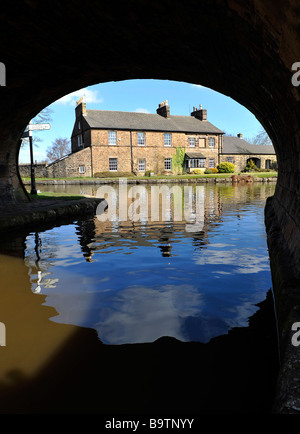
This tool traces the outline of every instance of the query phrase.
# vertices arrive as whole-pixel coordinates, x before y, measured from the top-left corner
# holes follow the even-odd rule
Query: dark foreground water
[[[266,198],[274,193],[274,184],[185,186],[166,185],[162,190],[143,186],[132,187],[123,185],[102,187],[100,193],[95,187],[69,187],[69,192],[103,196],[107,193],[108,210],[99,209],[99,215],[70,224],[29,233],[12,235],[3,241],[1,259],[1,291],[6,302],[1,318],[7,329],[6,363],[1,384],[6,384],[3,395],[12,397],[4,402],[13,405],[15,393],[26,408],[29,404],[20,398],[28,392],[27,386],[20,392],[19,384],[41,372],[33,401],[36,406],[41,387],[48,387],[42,411],[54,409],[64,395],[64,404],[73,411],[122,412],[165,411],[207,413],[253,413],[268,412],[272,404],[278,360],[276,330],[269,263],[264,222],[264,209]],[[17,379],[17,390],[11,389],[8,379],[12,370]],[[75,402],[74,387],[80,396]],[[87,381],[91,387],[86,398]],[[51,392],[56,396],[50,405]],[[91,383],[97,386],[97,394]]]

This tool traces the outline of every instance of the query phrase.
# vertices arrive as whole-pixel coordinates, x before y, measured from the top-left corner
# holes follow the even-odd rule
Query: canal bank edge
[[[149,184],[172,183],[234,183],[232,177],[212,177],[210,178],[203,177],[199,178],[167,178],[153,179],[149,178],[141,179],[137,179],[125,178],[128,184]],[[57,180],[51,179],[48,180],[44,179],[36,179],[36,185],[91,185],[114,184],[118,184],[121,178],[107,179],[108,178],[96,179],[71,179],[70,180],[56,179]],[[251,182],[277,182],[277,177],[251,177],[253,178]],[[31,185],[31,182],[27,180],[22,180],[25,186]],[[244,182],[250,182],[248,181],[241,181]]]
[[[27,203],[21,203],[14,206],[10,206],[9,209],[0,209],[0,233],[22,229],[35,228],[42,225],[65,224],[70,223],[78,218],[90,215],[95,215],[96,207],[105,199],[99,198],[84,198],[75,200],[53,199],[33,200]]]

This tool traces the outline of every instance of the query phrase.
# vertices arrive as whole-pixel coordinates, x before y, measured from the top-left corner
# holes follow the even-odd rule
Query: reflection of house
[[[84,101],[80,98],[75,109],[75,121],[71,138],[72,148],[71,154],[50,164],[46,169],[46,176],[55,177],[93,176],[100,172],[133,172],[137,174],[143,174],[147,171],[158,173],[170,174],[175,171],[176,151],[180,150],[184,152],[184,170],[191,172],[196,168],[204,169],[215,168],[221,161],[230,161],[234,163],[237,171],[243,170],[249,157],[256,160],[257,165],[267,169],[275,158],[273,146],[252,146],[241,138],[226,137],[223,132],[207,120],[207,110],[194,108],[190,116],[175,116],[170,114],[170,109],[167,100],[160,104],[155,114],[132,112],[93,110],[88,110]]]
[[[233,163],[235,166],[236,171],[240,171],[244,169],[248,161],[252,159],[254,163],[258,168],[265,169],[271,169],[275,161],[276,163],[276,156],[274,148],[272,145],[252,145],[243,139],[241,134],[239,134],[238,137],[226,136],[223,137],[223,148],[221,157],[221,161],[227,161]]]

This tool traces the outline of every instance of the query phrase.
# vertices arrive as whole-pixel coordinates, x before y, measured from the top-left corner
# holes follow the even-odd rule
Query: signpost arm
[[[29,136],[30,152],[31,170],[31,194],[36,195],[37,193],[35,181],[35,173],[33,157],[33,149],[32,136],[32,132],[30,129],[30,123],[29,126]]]

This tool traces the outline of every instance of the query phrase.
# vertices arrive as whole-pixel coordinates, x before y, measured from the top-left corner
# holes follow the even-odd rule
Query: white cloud
[[[98,97],[98,91],[93,91],[87,88],[83,88],[81,89],[73,92],[67,95],[66,95],[55,102],[55,103],[59,104],[75,106],[77,100],[84,96],[86,104],[87,103],[101,103],[103,102],[103,98]]]
[[[137,108],[135,111],[135,112],[140,113],[150,113],[150,111],[144,108]]]

